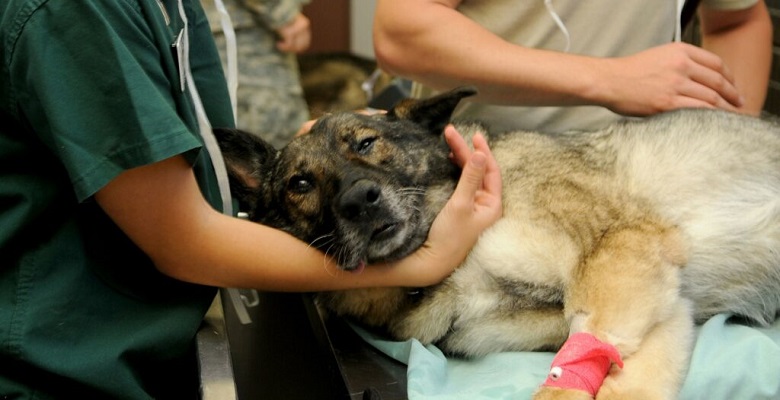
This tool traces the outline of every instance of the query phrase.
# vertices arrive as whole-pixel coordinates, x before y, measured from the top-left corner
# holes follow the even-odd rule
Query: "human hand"
[[[300,53],[309,48],[311,41],[311,36],[310,21],[303,13],[298,13],[291,22],[277,30],[280,39],[277,43],[277,49],[284,52],[295,53]]]
[[[473,152],[459,133],[450,124],[445,130],[445,137],[452,150],[453,162],[464,168],[453,195],[434,221],[427,240],[419,250],[413,254],[421,258],[421,266],[410,272],[409,281],[419,282],[418,286],[428,286],[439,282],[450,274],[466,257],[482,232],[502,217],[502,185],[499,167],[489,148],[486,139],[480,134],[476,134],[472,140],[474,148]]]
[[[479,132],[472,137],[473,153],[464,139],[451,124],[445,128],[444,136],[452,151],[451,160],[463,169],[461,176],[454,193],[433,225],[432,230],[436,227],[436,223],[444,213],[449,212],[460,215],[464,220],[458,219],[449,222],[475,228],[473,232],[473,244],[484,229],[488,228],[502,216],[502,185],[500,169],[494,157],[484,136]],[[451,232],[459,232],[459,230],[445,230],[448,236]],[[471,245],[465,246],[466,252],[470,251]]]
[[[655,47],[630,56],[619,58],[605,59],[604,79],[602,88],[606,98],[603,102],[606,107],[619,114],[641,116],[653,114],[674,109],[690,107],[718,108],[734,111],[742,105],[744,101],[735,85],[732,73],[718,56],[698,47],[684,43],[671,43],[666,45]]]

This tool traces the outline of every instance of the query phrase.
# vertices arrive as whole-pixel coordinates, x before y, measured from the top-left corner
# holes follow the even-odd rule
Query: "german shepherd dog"
[[[599,131],[552,135],[530,132],[512,132],[489,138],[503,177],[503,218],[485,231],[463,264],[440,284],[422,289],[400,288],[350,290],[318,294],[318,302],[332,312],[383,328],[400,341],[412,337],[456,355],[475,356],[501,351],[556,350],[574,333],[585,332],[614,347],[625,362],[622,369],[612,365],[596,399],[675,399],[687,370],[695,324],[717,313],[732,313],[758,325],[775,320],[780,309],[780,127],[772,122],[722,111],[680,110],[642,119],[626,119]],[[470,88],[461,88],[424,100],[404,100],[385,114],[338,113],[321,118],[309,132],[278,151],[253,136],[235,131],[217,131],[237,198],[252,220],[280,228],[334,256],[344,270],[355,270],[368,263],[402,258],[422,244],[433,220],[454,189],[460,170],[448,160],[449,149],[441,134],[459,100],[476,92]],[[585,391],[541,386],[535,399],[589,399],[593,396]],[[454,123],[463,135],[482,129],[477,123]]]

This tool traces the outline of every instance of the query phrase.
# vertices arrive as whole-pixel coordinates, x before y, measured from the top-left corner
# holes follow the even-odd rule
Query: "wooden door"
[[[317,53],[350,52],[350,0],[313,0],[303,8],[303,13],[311,20],[312,38],[312,43],[307,53]]]

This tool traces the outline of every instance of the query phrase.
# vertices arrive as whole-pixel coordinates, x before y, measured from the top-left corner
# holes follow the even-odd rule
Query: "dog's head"
[[[355,113],[339,113],[320,118],[308,134],[294,138],[286,147],[278,151],[255,136],[237,130],[215,130],[228,168],[233,194],[238,200],[241,210],[247,212],[251,220],[284,230],[333,256],[344,270],[356,270],[371,262],[396,260],[412,252],[423,243],[433,220],[451,194],[460,171],[448,158],[449,150],[442,133],[459,101],[476,93],[473,88],[461,88],[424,100],[403,100],[386,114],[366,115]]]

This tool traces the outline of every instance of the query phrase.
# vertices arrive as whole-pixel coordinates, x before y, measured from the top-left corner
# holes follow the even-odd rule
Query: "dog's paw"
[[[541,386],[534,394],[532,398],[534,400],[593,400],[589,393],[581,390],[574,390],[558,388],[557,387]]]

